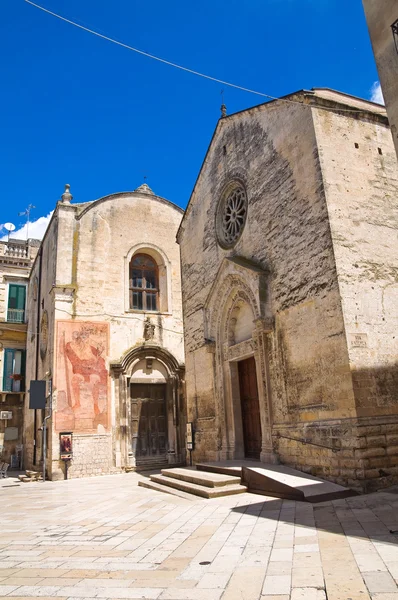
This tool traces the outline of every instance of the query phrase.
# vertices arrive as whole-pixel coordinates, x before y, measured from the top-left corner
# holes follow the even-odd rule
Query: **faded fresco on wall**
[[[59,431],[68,430],[83,433],[103,432],[107,430],[109,422],[108,395],[108,373],[105,361],[108,345],[108,327],[107,323],[69,321],[58,321],[57,326],[57,365],[56,372],[57,406],[55,416],[55,429]]]

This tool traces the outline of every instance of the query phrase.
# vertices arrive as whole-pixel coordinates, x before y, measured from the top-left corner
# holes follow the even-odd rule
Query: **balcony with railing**
[[[9,308],[7,311],[7,322],[12,323],[24,323],[25,321],[25,310],[23,309],[19,309]]]
[[[40,242],[34,239],[24,240],[11,239],[7,241],[0,241],[0,265],[30,267],[32,264],[37,252]]]
[[[29,247],[27,243],[14,243],[9,241],[5,247],[4,252],[4,256],[10,256],[20,258],[28,258],[29,254]]]

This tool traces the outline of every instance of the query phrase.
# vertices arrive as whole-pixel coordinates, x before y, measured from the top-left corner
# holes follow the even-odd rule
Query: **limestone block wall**
[[[355,472],[357,478],[364,480],[366,489],[389,484],[398,478],[398,448],[396,442],[398,419],[398,249],[397,241],[398,213],[396,199],[398,195],[398,168],[394,148],[386,121],[381,117],[369,115],[367,119],[353,119],[347,116],[316,111],[314,119],[324,179],[342,306],[357,417],[353,426],[356,437],[355,458],[361,466]],[[352,458],[345,456],[342,470],[352,478]],[[342,434],[347,425],[342,423]]]
[[[166,202],[153,200],[150,195],[123,194],[111,201],[101,203],[93,209],[81,212],[75,222],[75,257],[73,278],[76,288],[74,306],[75,315],[80,318],[93,315],[109,322],[111,327],[110,344],[110,360],[118,360],[125,351],[144,339],[144,321],[148,315],[155,326],[155,339],[183,362],[184,356],[182,329],[182,309],[179,247],[175,241],[175,234],[181,219],[182,211]],[[128,292],[128,265],[133,253],[137,251],[158,253],[166,263],[167,279],[167,305],[161,313],[153,314],[130,310]]]
[[[54,356],[54,305],[52,292],[55,281],[58,232],[58,223],[57,214],[54,213],[41,244],[30,274],[27,298],[28,332],[27,339],[26,387],[28,391],[30,380],[51,378],[54,374],[53,362]],[[42,459],[42,434],[39,429],[42,425],[45,414],[42,410],[32,411],[29,407],[29,395],[26,393],[24,411],[24,441],[25,465],[27,469],[38,468]],[[48,433],[49,448],[48,452],[50,457],[52,435],[50,426]],[[36,452],[33,450],[36,445]]]
[[[126,430],[126,424],[120,417],[117,397],[110,376],[109,363],[120,361],[127,351],[145,344],[148,340],[145,323],[149,317],[151,321],[150,343],[166,349],[182,366],[184,359],[179,248],[174,239],[183,211],[153,194],[140,194],[135,192],[110,196],[95,202],[80,204],[59,203],[43,242],[40,260],[36,261],[31,278],[29,309],[33,334],[30,340],[28,372],[31,379],[51,374],[53,381],[53,417],[49,423],[48,450],[48,474],[53,479],[62,479],[66,472],[59,454],[59,434],[63,431],[73,431],[73,456],[68,473],[69,478],[118,472],[125,467],[120,458],[121,437]],[[131,310],[129,304],[129,262],[133,254],[140,251],[148,253],[163,261],[159,271],[162,279],[160,312],[152,313]],[[34,414],[26,408],[27,420],[27,458],[29,465],[33,461]],[[91,365],[88,374],[76,362],[77,343]],[[41,436],[36,436],[36,462],[41,460]],[[42,321],[45,313],[47,321],[45,351],[43,347]],[[40,279],[40,296],[35,299],[33,292],[35,279]],[[37,414],[36,421],[41,425],[44,414]],[[77,378],[82,384],[79,396]]]
[[[385,120],[380,118],[358,119],[319,110],[314,117],[325,186],[326,195],[344,317],[344,322],[358,416],[397,414],[398,400],[398,210],[396,199],[398,195],[398,167],[389,129]]]
[[[339,292],[321,170],[311,111],[308,107],[278,105],[253,109],[221,121],[204,164],[179,234],[182,257],[187,375],[187,393],[190,418],[196,419],[197,427],[195,460],[217,454],[218,427],[214,412],[214,385],[212,370],[212,356],[206,348],[204,326],[203,307],[223,258],[229,255],[241,256],[254,261],[269,273],[269,302],[275,321],[273,330],[268,336],[268,355],[274,434],[283,433],[285,425],[292,425],[300,437],[307,423],[338,416],[353,417],[355,411]],[[223,187],[228,180],[235,177],[242,179],[246,185],[249,203],[247,222],[242,236],[232,251],[223,250],[217,243],[215,229],[215,210]],[[215,340],[216,346],[223,341]]]
[[[363,0],[366,17],[374,54],[390,123],[392,136],[394,141],[397,155],[398,157],[398,79],[397,75],[398,67],[398,53],[394,41],[393,33],[391,27],[398,19],[398,7],[395,0],[385,0],[381,2],[378,0]]]
[[[84,435],[74,434],[73,439],[73,460],[68,464],[67,473],[67,478],[76,478],[92,476],[97,476],[121,471],[113,466],[112,443],[111,435]],[[53,457],[53,461],[59,459],[59,452],[54,446]],[[62,460],[60,470],[65,474],[65,465]],[[61,478],[57,468],[57,479]]]
[[[2,446],[1,457],[1,462],[7,462],[12,468],[16,468],[20,467],[22,454],[21,447],[23,435],[23,394],[2,394],[0,404],[0,411],[8,411],[12,413],[12,419],[0,420],[0,446]],[[13,460],[17,460],[19,464],[13,464]]]
[[[220,450],[220,434],[224,425],[217,417],[217,381],[221,372],[214,373],[214,359],[225,339],[207,340],[204,305],[225,256],[245,257],[268,273],[266,310],[273,314],[273,325],[266,336],[268,381],[267,392],[272,408],[272,433],[274,449],[282,462],[361,489],[373,489],[395,481],[395,393],[396,269],[396,164],[385,114],[369,103],[328,90],[315,90],[311,93],[293,95],[290,99],[323,105],[325,110],[273,103],[220,120],[179,232],[182,260],[189,419],[193,420],[197,428],[195,460],[218,458]],[[235,177],[245,183],[249,200],[248,217],[243,233],[233,250],[222,250],[215,239],[215,210],[225,182]]]

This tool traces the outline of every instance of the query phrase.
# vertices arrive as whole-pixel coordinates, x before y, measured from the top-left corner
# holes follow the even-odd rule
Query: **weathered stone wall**
[[[68,470],[69,478],[118,472],[126,466],[121,459],[121,447],[128,442],[122,439],[127,430],[126,417],[119,412],[119,396],[110,378],[110,364],[120,361],[127,351],[148,344],[144,334],[145,320],[150,317],[154,330],[150,343],[168,351],[181,366],[184,360],[179,248],[174,238],[181,219],[182,211],[170,203],[152,194],[135,192],[109,196],[98,201],[79,205],[59,202],[42,247],[41,294],[38,300],[33,299],[33,283],[29,296],[29,312],[32,316],[32,326],[35,330],[45,311],[48,317],[47,351],[38,357],[37,378],[44,378],[46,373],[51,373],[53,380],[53,419],[49,422],[48,474],[53,479],[63,479],[65,467],[59,456],[59,429],[73,431],[73,457]],[[75,422],[72,413],[74,409],[70,396],[72,387],[65,384],[66,363],[64,339],[57,339],[60,322],[70,320],[87,328],[106,327],[108,343],[101,350],[106,370],[108,402],[108,410],[101,406],[102,417],[92,421],[92,433],[88,433],[83,421],[91,418],[83,411]],[[129,304],[129,262],[133,254],[140,251],[160,257],[164,264],[160,269],[161,299],[160,311],[155,313],[131,310]],[[31,336],[29,354],[29,377],[34,379],[36,371],[36,338],[40,339],[41,331],[38,336]],[[27,430],[28,460],[33,460],[33,415],[29,413]],[[40,262],[36,261],[30,282],[39,277]],[[37,439],[37,461],[41,459],[41,440]],[[58,417],[65,411],[64,421]],[[43,415],[39,414],[38,419],[40,426]]]
[[[211,357],[204,347],[204,322],[202,309],[224,256],[235,255],[252,260],[269,273],[270,301],[275,319],[274,331],[268,336],[270,384],[274,424],[312,421],[321,418],[331,418],[343,410],[346,417],[354,415],[354,405],[330,230],[311,112],[307,107],[278,105],[257,108],[221,121],[209,154],[206,159],[180,233],[182,259],[187,361],[187,392],[191,418],[198,411],[199,426],[195,458],[203,458],[208,451],[208,443],[212,437],[211,452],[216,452],[217,428],[215,419],[211,431],[209,419],[214,408],[214,392],[212,388]],[[215,232],[215,210],[223,187],[228,180],[237,176],[245,182],[249,201],[248,217],[243,234],[233,250],[225,252],[217,243]]]
[[[67,470],[67,478],[76,478],[109,474],[121,471],[113,466],[112,441],[111,435],[84,435],[74,434],[73,439],[73,460],[68,463]],[[59,460],[59,453],[54,446],[52,461]],[[65,465],[61,460],[61,470],[65,476]],[[59,478],[58,468],[57,470],[57,478]]]
[[[75,235],[76,254],[74,260],[73,282],[76,287],[74,306],[75,316],[79,318],[90,318],[94,315],[110,323],[111,330],[109,360],[118,360],[126,350],[144,340],[143,331],[146,316],[150,316],[155,326],[155,338],[159,344],[168,349],[183,363],[182,309],[179,248],[175,240],[175,235],[183,213],[165,201],[157,200],[153,196],[136,194],[132,195],[125,194],[112,200],[102,202],[77,217]],[[162,314],[151,315],[130,311],[128,303],[128,264],[133,248],[140,251],[152,250],[165,257],[167,270],[169,299],[169,304]]]
[[[12,419],[0,420],[0,446],[2,447],[0,453],[0,462],[6,462],[13,468],[20,468],[23,462],[22,455],[23,421],[23,394],[9,394],[1,394],[0,411],[7,411],[12,413]],[[17,461],[17,464],[13,465],[13,460]]]
[[[27,298],[28,331],[27,342],[26,383],[29,390],[30,379],[37,380],[49,379],[54,376],[54,329],[55,321],[53,292],[55,280],[57,253],[58,227],[58,215],[54,213],[42,242],[30,274]],[[40,410],[34,411],[29,408],[29,395],[26,393],[24,412],[24,440],[25,466],[29,469],[34,469],[39,467],[43,457],[42,450],[42,433],[40,429],[46,412]],[[51,445],[52,435],[50,426],[48,432],[48,457],[51,457]],[[43,316],[46,312],[48,321],[45,326]],[[36,462],[34,462],[34,446],[36,442]]]
[[[398,54],[391,27],[398,19],[398,8],[396,0],[385,0],[381,3],[380,0],[363,0],[366,17],[374,54],[378,71],[391,128],[391,132],[394,140],[396,152],[398,157],[398,79],[397,75],[398,69]]]
[[[392,464],[389,427],[394,436],[394,418],[390,418],[376,448],[370,423],[360,421],[357,416],[392,414],[396,409],[379,411],[373,407],[375,393],[367,391],[369,412],[360,412],[358,388],[366,387],[370,379],[355,380],[356,365],[363,349],[356,353],[351,334],[375,332],[370,348],[368,363],[383,362],[392,366],[396,312],[389,309],[389,316],[379,313],[381,298],[392,299],[395,282],[396,232],[389,223],[394,217],[391,199],[396,193],[396,164],[385,116],[373,114],[378,110],[369,103],[327,90],[316,90],[311,94],[305,94],[307,103],[322,104],[325,110],[275,103],[249,110],[220,121],[179,232],[182,258],[187,377],[188,418],[194,421],[197,431],[194,461],[219,458],[221,432],[227,425],[217,418],[217,396],[220,371],[214,374],[214,362],[223,340],[214,338],[214,355],[207,339],[205,305],[211,288],[220,276],[220,268],[226,256],[242,257],[257,264],[268,276],[265,312],[270,311],[274,323],[266,336],[268,384],[267,395],[259,400],[271,404],[274,448],[282,462],[364,489],[393,479],[394,471],[384,469]],[[217,243],[215,231],[215,211],[225,183],[235,178],[243,181],[247,190],[249,205],[247,221],[242,236],[232,250],[222,250]],[[372,259],[381,282],[379,288],[365,264],[358,269],[357,260],[360,255],[369,263]],[[391,403],[391,374],[378,380]],[[373,470],[372,455],[385,458],[381,472]],[[292,100],[301,101],[304,95],[297,94]],[[368,318],[357,320],[364,310]],[[384,428],[381,420],[376,428]]]
[[[398,209],[396,199],[398,195],[398,166],[388,126],[377,118],[356,118],[318,110],[314,116],[320,157],[323,175],[344,317],[344,322],[358,416],[397,414],[398,402],[398,267]]]
[[[357,416],[364,419],[357,422],[356,431],[359,447],[355,451],[355,458],[362,461],[361,469],[356,476],[361,479],[381,478],[377,485],[381,486],[383,478],[389,475],[397,481],[398,448],[394,440],[398,425],[398,216],[396,199],[398,195],[398,169],[394,147],[387,124],[378,115],[359,118],[317,110],[314,118],[324,181],[342,305]],[[352,458],[346,457],[343,464],[350,466]]]

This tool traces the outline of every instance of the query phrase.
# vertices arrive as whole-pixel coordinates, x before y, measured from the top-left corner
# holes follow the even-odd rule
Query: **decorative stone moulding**
[[[216,229],[218,241],[221,247],[228,249],[233,247],[237,242],[241,236],[246,222],[248,208],[247,195],[243,185],[238,182],[228,187],[228,188],[221,198],[218,205],[216,216]]]

